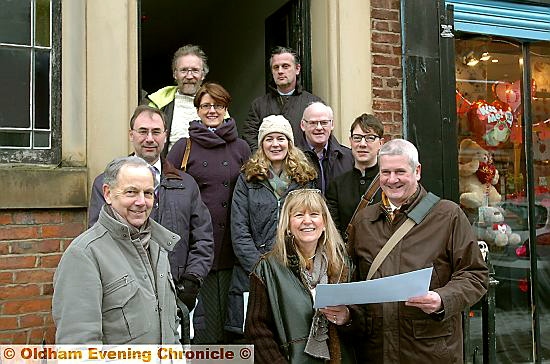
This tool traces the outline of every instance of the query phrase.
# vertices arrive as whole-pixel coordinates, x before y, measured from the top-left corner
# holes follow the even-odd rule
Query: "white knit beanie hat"
[[[280,115],[271,115],[264,118],[260,126],[258,133],[258,146],[260,147],[265,136],[271,133],[277,132],[285,135],[292,143],[294,146],[294,140],[293,131],[291,126],[289,122],[284,116]]]

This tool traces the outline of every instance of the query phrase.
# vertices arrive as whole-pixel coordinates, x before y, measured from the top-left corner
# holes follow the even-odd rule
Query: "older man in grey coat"
[[[154,203],[154,177],[148,163],[139,157],[117,158],[109,164],[104,173],[103,192],[106,202],[100,213],[98,223],[75,239],[64,253],[54,276],[54,289],[52,313],[57,329],[56,344],[179,344],[179,336],[177,330],[179,323],[176,306],[175,289],[170,270],[167,251],[172,250],[180,237],[149,218]]]

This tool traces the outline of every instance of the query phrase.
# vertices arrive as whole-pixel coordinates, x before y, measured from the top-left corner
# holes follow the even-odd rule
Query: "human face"
[[[188,54],[178,58],[176,62],[176,66],[173,72],[173,76],[177,83],[180,93],[185,95],[194,96],[204,80],[203,63],[200,58],[192,54]]]
[[[275,132],[274,133],[270,133],[265,136],[262,142],[262,146],[265,156],[270,160],[272,164],[281,164],[287,156],[288,152],[288,139],[284,134]]]
[[[407,156],[401,155],[384,155],[379,158],[380,178],[380,187],[394,206],[400,206],[409,198],[414,194],[417,189],[421,174],[421,166],[419,165],[413,170],[410,164]]]
[[[280,53],[272,56],[271,61],[271,68],[272,74],[274,81],[277,86],[278,90],[284,93],[289,92],[296,88],[297,76],[299,75],[301,67],[300,64],[295,64],[295,61],[293,55],[289,53]]]
[[[151,212],[154,201],[154,179],[151,171],[147,167],[123,166],[119,172],[115,186],[111,187],[105,184],[103,186],[103,190],[105,199],[108,204],[131,225],[137,228],[141,227],[147,220]]]
[[[166,134],[163,122],[161,116],[155,113],[144,111],[135,119],[133,128],[129,133],[130,141],[132,142],[136,155],[146,160],[149,164],[153,164],[158,160],[166,142]]]
[[[313,147],[320,150],[326,146],[329,140],[332,131],[334,127],[334,124],[332,120],[332,116],[328,110],[322,105],[312,105],[305,110],[304,117],[301,122],[301,129],[304,131],[307,142]],[[328,121],[327,125],[325,127],[320,123]]]
[[[208,94],[204,94],[200,102],[197,112],[203,124],[209,127],[215,128],[219,126],[223,122],[226,111],[225,105],[222,109],[218,109],[211,105],[220,105]],[[206,109],[202,109],[202,105],[210,105],[210,107]]]
[[[378,136],[373,130],[369,128],[366,133],[362,130],[360,126],[356,125],[352,132],[352,135],[357,135],[364,136],[360,142],[355,142],[351,136],[350,136],[349,140],[352,152],[355,162],[355,167],[361,170],[365,170],[366,168],[373,167],[377,162],[377,154],[383,143],[383,139]],[[378,138],[372,142],[367,142],[365,136],[376,136]]]
[[[294,240],[298,248],[303,254],[307,254],[308,258],[314,254],[319,239],[325,229],[325,222],[322,213],[317,211],[311,211],[308,209],[298,209],[291,212],[289,224],[290,226],[290,231],[294,237]]]

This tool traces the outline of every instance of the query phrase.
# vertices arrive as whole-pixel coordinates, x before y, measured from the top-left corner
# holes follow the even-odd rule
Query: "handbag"
[[[186,172],[187,164],[190,154],[191,144],[191,139],[187,139],[183,157],[180,169],[185,172]]]

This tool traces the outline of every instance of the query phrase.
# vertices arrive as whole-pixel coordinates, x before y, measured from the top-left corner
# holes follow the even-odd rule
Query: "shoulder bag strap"
[[[185,172],[186,172],[187,163],[189,158],[191,146],[191,140],[189,137],[186,142],[186,145],[182,161],[181,166],[181,170]]]
[[[413,210],[409,212],[407,220],[398,228],[379,252],[374,259],[368,272],[366,280],[371,279],[374,274],[388,255],[402,238],[412,229],[412,227],[421,222],[429,212],[434,205],[441,199],[434,194],[430,192],[418,203]]]
[[[351,224],[355,217],[358,212],[365,207],[369,205],[372,201],[376,193],[380,187],[379,179],[379,174],[377,174],[371,182],[371,183],[362,197],[351,218],[346,229],[345,234],[346,241],[347,241],[351,230]]]

